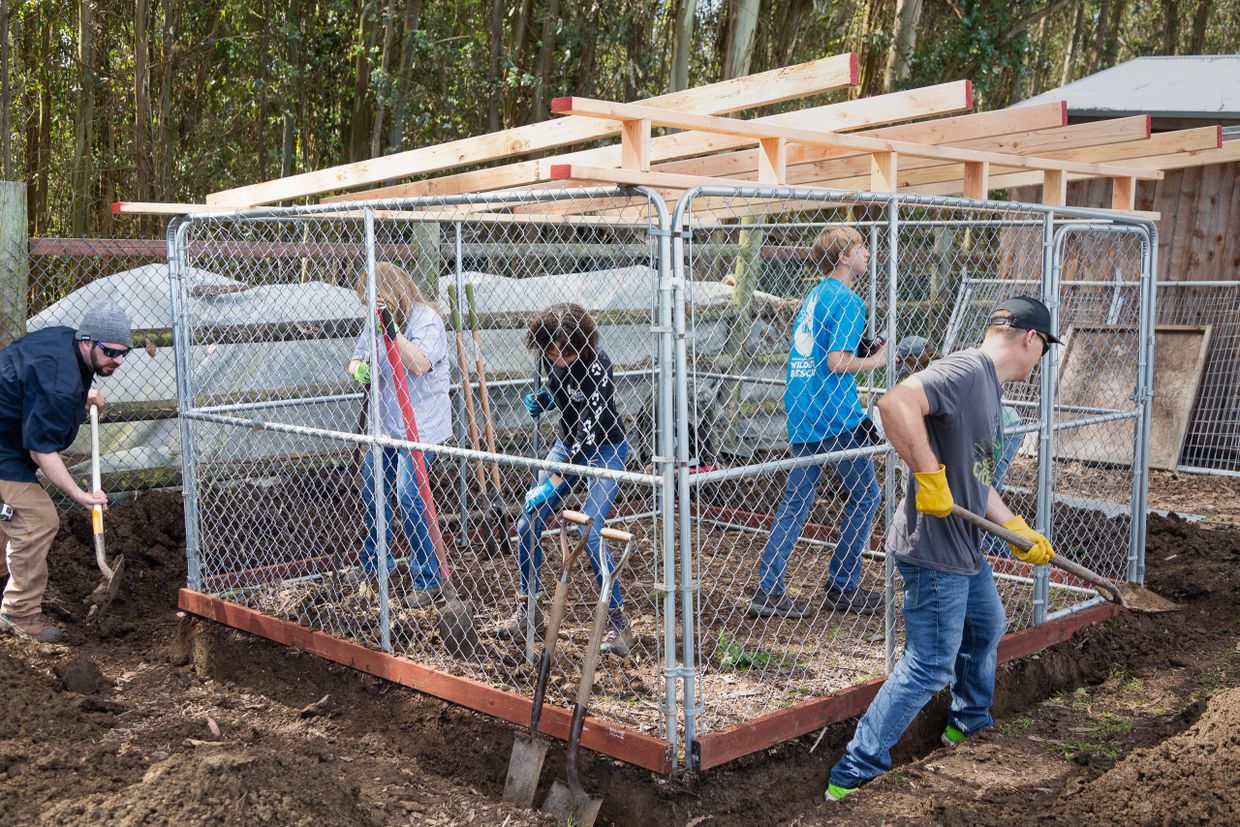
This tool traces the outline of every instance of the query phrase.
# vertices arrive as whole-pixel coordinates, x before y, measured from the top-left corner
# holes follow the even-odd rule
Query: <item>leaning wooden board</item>
[[[1151,417],[1150,468],[1173,469],[1177,464],[1197,396],[1211,337],[1211,326],[1157,325],[1155,329],[1154,393]],[[1060,366],[1058,405],[1130,410],[1136,381],[1133,369],[1120,369],[1115,366],[1136,366],[1138,341],[1135,328],[1128,326],[1077,326],[1070,329]],[[1055,457],[1128,466],[1133,462],[1133,420],[1122,420],[1055,432]],[[1061,413],[1058,422],[1087,414]]]

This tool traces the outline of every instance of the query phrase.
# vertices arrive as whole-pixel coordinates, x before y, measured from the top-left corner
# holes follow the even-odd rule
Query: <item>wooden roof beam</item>
[[[844,130],[965,111],[972,107],[971,85],[967,80],[942,84],[757,118],[752,122]],[[548,163],[570,163],[597,166],[618,166],[622,164],[620,147],[610,146],[564,154],[542,161],[528,161],[325,198],[324,202],[439,196],[500,190],[532,184],[544,179]],[[684,132],[652,139],[651,161],[656,162],[749,146],[753,141],[724,135],[696,132]],[[1029,106],[1022,116],[1007,114],[1001,116],[1014,125],[1022,121],[1051,125],[1046,114],[1054,110],[1059,123],[1066,123],[1063,103]],[[953,127],[957,119],[948,118],[924,124],[930,130]]]
[[[207,203],[259,205],[304,197],[503,158],[548,150],[616,135],[620,127],[586,118],[537,123],[420,148],[376,158],[215,192],[206,196]],[[858,55],[849,53],[650,98],[642,102],[645,106],[714,113],[733,112],[856,85],[859,81]]]
[[[665,111],[636,104],[624,104],[593,99],[568,97],[553,99],[552,111],[556,113],[588,116],[617,121],[648,118],[653,125],[718,133],[757,140],[763,138],[782,138],[793,142],[873,153],[894,153],[948,161],[986,161],[996,166],[1078,173],[1100,177],[1123,176],[1156,179],[1162,178],[1161,172],[1058,160],[877,138],[859,135],[848,135],[758,123],[734,118]]]

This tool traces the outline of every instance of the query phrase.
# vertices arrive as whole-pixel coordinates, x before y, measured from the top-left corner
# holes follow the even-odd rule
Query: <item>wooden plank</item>
[[[759,141],[758,162],[758,182],[765,185],[783,185],[786,181],[787,151],[787,142],[781,138],[767,139]]]
[[[963,182],[963,197],[981,200],[987,199],[988,194],[989,163],[984,162],[965,163],[965,174]]]
[[[705,770],[768,748],[819,729],[824,726],[861,715],[869,705],[886,678],[876,678],[823,697],[802,702],[743,723],[701,736],[698,740],[699,769]],[[1077,612],[1069,616],[1005,635],[1000,643],[998,661],[1003,663],[1025,657],[1071,639],[1079,630],[1114,617],[1120,609],[1108,603]]]
[[[898,166],[898,157],[896,152],[876,152],[871,157],[871,168],[869,189],[874,192],[893,193],[896,189]]]
[[[748,121],[736,118],[668,111],[636,104],[625,104],[588,98],[569,97],[552,100],[552,111],[560,114],[583,115],[614,121],[648,117],[654,125],[723,134],[754,139],[781,137],[793,142],[867,152],[895,152],[916,157],[961,161],[987,161],[996,166],[1068,172],[1100,176],[1129,175],[1140,178],[1159,179],[1162,173],[1152,170],[992,152],[855,135],[849,135]]]
[[[111,204],[111,213],[122,215],[177,215],[227,212],[232,209],[242,209],[245,205],[239,204],[220,203],[212,204],[149,202],[118,201]]]
[[[1135,210],[1136,180],[1130,177],[1116,177],[1111,179],[1112,187],[1111,208],[1119,210]]]
[[[615,124],[602,124],[594,119],[557,119],[396,153],[387,156],[210,193],[205,200],[209,204],[266,204],[443,170],[542,151],[617,135],[620,128]],[[853,52],[645,99],[642,104],[654,108],[669,108],[711,113],[734,112],[855,85],[859,82],[858,56]]]
[[[687,189],[699,186],[754,186],[754,182],[748,181],[698,176],[673,174],[598,167],[574,164],[552,164],[549,172],[551,180],[569,180],[637,186],[660,187],[671,189]]]
[[[622,123],[621,144],[621,168],[643,171],[649,171],[651,165],[650,158],[651,122],[647,119],[639,119]]]
[[[400,657],[367,648],[358,643],[316,631],[189,589],[179,589],[178,604],[181,609],[237,629],[295,648],[501,719],[528,726],[532,708],[531,700],[470,679],[445,673]],[[669,773],[672,768],[668,742],[597,718],[586,717],[580,740],[582,746],[658,773]],[[571,711],[547,703],[543,708],[540,732],[567,741],[571,720]]]
[[[167,258],[168,248],[167,241],[162,239],[112,239],[90,238],[35,238],[30,240],[29,253],[30,257],[49,257],[62,256],[91,257],[95,256],[148,258],[163,259]]]
[[[971,86],[966,80],[757,118],[754,122],[807,127],[827,126],[837,131],[896,121],[962,111],[972,107]],[[325,198],[324,203],[375,199],[425,197],[500,190],[539,182],[540,165],[552,163],[577,163],[595,166],[618,166],[620,162],[619,147],[611,146],[558,155],[543,162],[527,161],[403,184]],[[744,147],[753,143],[745,139],[695,132],[686,132],[653,139],[651,149],[652,162]],[[1031,106],[1026,116],[1036,122],[1044,122],[1052,105]],[[928,130],[954,127],[956,119],[948,118],[923,125]],[[1053,107],[1057,117],[1062,116],[1062,106],[1056,103]],[[1011,124],[1016,121],[1009,113],[1001,117]],[[756,159],[751,169],[756,170]]]
[[[1042,171],[1042,192],[1041,203],[1045,205],[1066,206],[1066,193],[1067,179],[1065,173],[1061,170],[1049,170]]]

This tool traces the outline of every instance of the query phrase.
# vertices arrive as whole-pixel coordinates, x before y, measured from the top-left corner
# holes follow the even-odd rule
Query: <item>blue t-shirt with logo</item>
[[[840,280],[830,277],[820,281],[808,294],[796,318],[789,356],[784,397],[789,441],[794,444],[817,442],[856,428],[865,418],[859,402],[856,380],[852,373],[832,373],[828,367],[828,354],[834,351],[855,352],[866,326],[866,313],[863,300]]]

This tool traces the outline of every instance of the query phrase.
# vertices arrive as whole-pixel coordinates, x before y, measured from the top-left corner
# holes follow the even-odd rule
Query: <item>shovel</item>
[[[474,287],[473,283],[467,283],[465,287],[469,324],[474,345],[478,379],[478,391],[486,442],[488,451],[493,454],[497,453],[496,440],[486,380],[486,373],[477,314]],[[488,496],[490,513],[493,519],[493,531],[501,549],[511,554],[510,532],[505,515],[505,504],[502,491],[501,471],[497,462],[490,465],[491,475],[491,487]]]
[[[549,742],[537,737],[537,733],[547,682],[567,599],[568,583],[572,566],[585,547],[593,520],[581,512],[566,510],[561,515],[560,545],[562,558],[562,565],[552,603],[535,685],[529,733],[518,733],[515,737],[503,794],[503,801],[528,809],[532,806]],[[581,540],[571,549],[568,540],[568,525],[571,521],[583,527]]]
[[[456,591],[447,560],[446,548],[439,527],[438,518],[424,456],[421,451],[413,450],[417,487],[424,506],[428,529],[441,573],[440,595],[444,598],[438,612],[437,630],[449,654],[464,659],[472,658],[478,646],[478,636],[472,607],[461,599]],[[413,442],[419,441],[416,420],[408,392],[407,375],[395,341],[389,338],[380,323],[380,329],[405,427],[407,439]],[[376,311],[376,318],[380,319],[384,308],[381,302]]]
[[[632,534],[604,527],[599,533],[602,538],[624,544],[624,551],[613,568],[605,572],[596,607],[591,635],[583,656],[582,675],[574,707],[566,753],[566,781],[557,778],[543,803],[541,810],[576,827],[592,827],[601,808],[602,798],[590,796],[580,785],[576,763],[577,751],[595,675],[612,586],[629,557],[632,549]],[[604,564],[608,557],[604,550],[600,557]]]
[[[460,311],[455,292],[450,292],[449,296],[451,321],[455,332],[458,366],[461,378],[462,396],[466,411],[471,448],[475,451],[480,451],[481,438],[477,421],[469,370],[464,343]],[[500,522],[492,515],[493,504],[488,493],[487,470],[480,459],[475,465],[476,479],[479,495],[486,504],[487,512],[486,522],[496,524]],[[488,557],[496,557],[500,551],[494,528],[484,529],[484,538],[485,550]]]
[[[1147,613],[1157,613],[1179,610],[1180,606],[1136,584],[1130,583],[1115,583],[1077,563],[1056,554],[1050,560],[1051,564],[1092,584],[1103,598],[1126,609]],[[1034,544],[1026,538],[1004,527],[965,509],[958,504],[953,504],[952,514],[1026,551],[1032,548]]]
[[[106,557],[103,529],[103,511],[101,505],[93,505],[92,510],[92,526],[96,559],[97,564],[103,576],[101,582],[84,601],[89,607],[87,619],[98,619],[110,605],[117,594],[120,583],[120,575],[124,561],[123,555],[118,555],[109,567]],[[91,404],[90,411],[92,458],[92,491],[101,491],[100,457],[98,435],[98,407]]]

